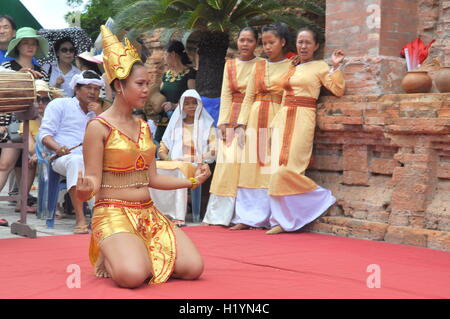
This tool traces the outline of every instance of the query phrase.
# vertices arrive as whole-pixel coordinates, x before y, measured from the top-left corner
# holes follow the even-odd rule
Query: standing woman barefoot
[[[210,194],[207,210],[202,223],[206,224],[229,226],[234,213],[237,189],[239,178],[239,149],[235,135],[235,131],[245,93],[246,88],[252,74],[253,67],[256,62],[262,59],[254,55],[258,40],[258,34],[252,27],[244,27],[238,35],[237,44],[239,52],[239,57],[227,61],[224,68],[224,72],[221,95],[220,111],[218,123],[221,139],[218,144],[218,154],[216,160],[216,165],[212,180]]]
[[[314,181],[305,176],[305,171],[309,164],[312,152],[316,120],[316,102],[319,96],[321,87],[325,87],[337,96],[343,96],[345,88],[344,74],[338,69],[344,57],[343,51],[335,50],[331,56],[332,70],[324,60],[314,61],[314,53],[319,47],[317,32],[305,27],[298,32],[296,44],[298,55],[294,60],[294,64],[284,79],[284,86],[285,92],[281,109],[272,122],[273,130],[280,134],[273,134],[271,150],[272,166],[274,171],[270,179],[269,189],[271,212],[270,223],[272,228],[266,234],[275,234],[287,231],[295,231],[319,217],[336,201],[330,191],[317,185]]]
[[[281,107],[283,91],[282,80],[289,70],[290,62],[285,56],[289,33],[287,25],[283,23],[276,23],[262,27],[261,37],[264,51],[268,58],[255,62],[246,90],[245,97],[237,120],[238,144],[243,147],[243,154],[240,166],[238,187],[236,198],[236,211],[231,223],[235,225],[229,229],[240,230],[252,228],[269,228],[270,206],[268,192],[270,173],[270,138],[269,131],[270,123]],[[242,143],[242,138],[245,135],[245,143]],[[245,134],[241,134],[245,130]]]
[[[186,279],[197,279],[203,271],[203,260],[197,249],[189,238],[160,212],[156,209],[150,197],[148,187],[163,189],[192,188],[202,183],[211,175],[207,165],[199,165],[195,179],[185,180],[156,174],[155,149],[147,123],[134,117],[132,113],[133,108],[142,108],[148,96],[148,85],[147,72],[136,51],[127,40],[125,48],[106,27],[102,26],[104,54],[104,64],[110,85],[116,92],[116,97],[111,107],[88,124],[83,146],[85,169],[84,177],[80,174],[77,185],[77,192],[80,199],[87,200],[95,195],[96,201],[92,223],[92,235],[89,255],[98,277],[111,277],[118,286],[126,288],[138,287],[151,277],[150,284],[163,283],[171,277]]]

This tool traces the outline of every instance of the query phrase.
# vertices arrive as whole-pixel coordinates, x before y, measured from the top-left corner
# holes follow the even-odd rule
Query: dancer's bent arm
[[[78,180],[76,185],[77,195],[80,200],[86,201],[93,197],[100,189],[102,177],[103,165],[104,143],[109,133],[109,129],[96,120],[93,120],[88,123],[83,143],[83,155],[85,171],[84,176],[79,172]]]
[[[149,187],[157,189],[166,190],[170,190],[184,188],[193,188],[193,183],[188,179],[183,179],[165,175],[157,174],[156,167],[156,162],[153,156],[149,168],[150,175],[149,180],[150,178]],[[195,178],[198,184],[201,184],[208,179],[211,174],[208,164],[199,164],[197,169],[195,173]]]

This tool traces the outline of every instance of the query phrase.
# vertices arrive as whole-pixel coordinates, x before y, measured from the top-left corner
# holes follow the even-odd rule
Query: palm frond
[[[280,21],[285,21],[293,28],[300,26],[315,24],[302,15],[288,15],[289,9],[301,9],[311,17],[321,17],[325,14],[323,0],[113,0],[120,8],[114,18],[118,27],[124,29],[144,29],[164,27],[168,28],[199,29],[215,30],[225,32],[248,25],[255,26],[275,21],[280,17]]]

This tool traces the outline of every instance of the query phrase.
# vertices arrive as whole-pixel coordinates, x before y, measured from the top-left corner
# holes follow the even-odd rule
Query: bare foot
[[[250,229],[250,226],[243,224],[239,223],[241,224],[237,224],[229,228],[231,230],[241,230]]]
[[[210,224],[203,222],[202,221],[201,226],[210,226]]]
[[[278,226],[275,226],[265,233],[268,234],[277,234],[285,232],[283,228],[281,226],[277,225]]]
[[[101,252],[99,255],[99,257],[95,266],[95,273],[97,277],[102,278],[110,278],[111,276],[107,271],[105,266],[104,263],[104,258]]]

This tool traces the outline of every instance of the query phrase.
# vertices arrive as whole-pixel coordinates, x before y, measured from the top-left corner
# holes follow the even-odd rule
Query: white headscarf
[[[70,87],[74,90],[76,85],[78,84],[85,85],[93,84],[98,86],[100,87],[104,87],[104,81],[102,77],[99,78],[101,79],[93,79],[89,78],[87,79],[83,77],[83,76],[86,71],[84,71],[80,73],[73,76],[70,83]],[[94,71],[90,71],[90,72],[94,72],[95,73]]]
[[[183,120],[185,116],[185,112],[183,111],[184,101],[186,97],[194,97],[197,101],[197,106],[194,117],[193,141],[196,153],[195,155],[197,159],[208,151],[208,142],[211,128],[213,127],[214,121],[207,111],[203,108],[203,104],[200,96],[197,91],[193,89],[189,89],[183,93],[179,101],[179,104],[172,115],[164,134],[162,140],[169,150],[169,157],[173,159],[181,158],[184,156],[183,151]]]

